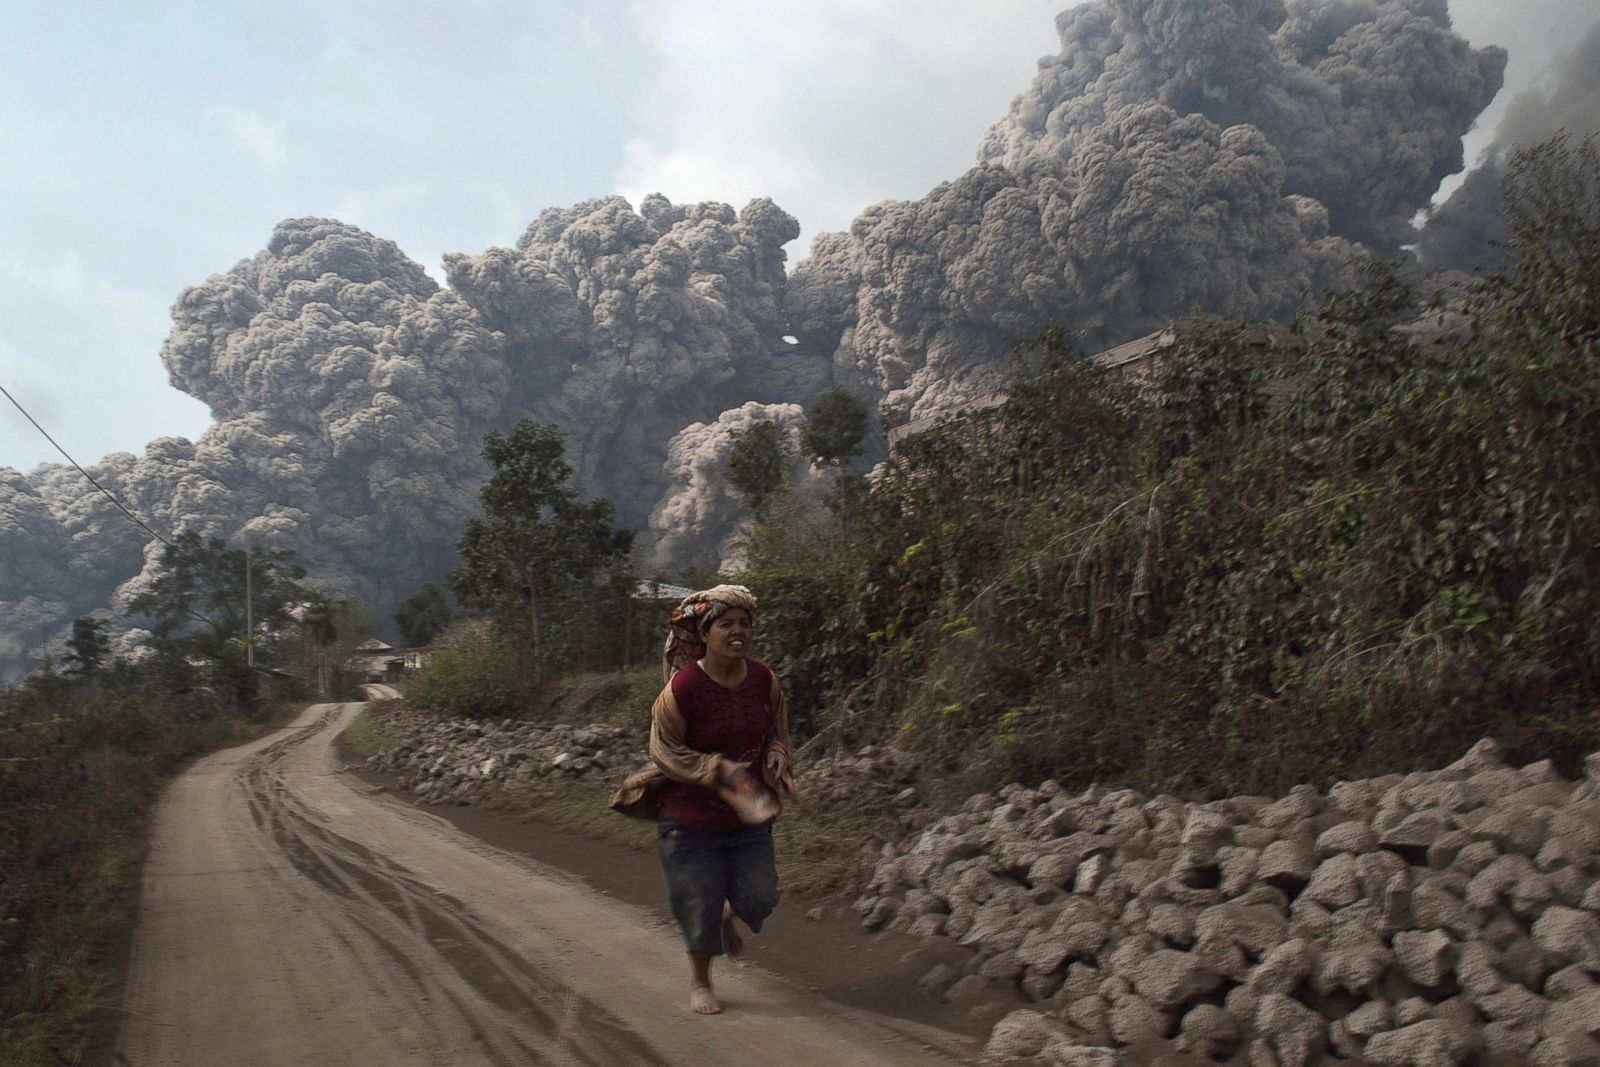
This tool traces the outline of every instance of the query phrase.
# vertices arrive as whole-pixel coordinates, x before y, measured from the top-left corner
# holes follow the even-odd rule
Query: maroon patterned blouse
[[[730,688],[715,681],[694,661],[675,674],[670,684],[675,700],[685,720],[685,744],[700,752],[715,753],[745,765],[759,776],[764,745],[773,723],[772,692],[774,678],[769,668],[755,660],[747,660],[747,676],[739,686]],[[733,831],[745,826],[731,808],[718,798],[712,790],[696,785],[672,781],[662,786],[660,793],[662,815],[687,828],[708,831]]]

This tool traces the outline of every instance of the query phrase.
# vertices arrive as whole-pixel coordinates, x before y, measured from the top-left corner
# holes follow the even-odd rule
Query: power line
[[[10,392],[0,385],[0,391],[49,442],[98,490],[134,523],[170,549],[174,547],[171,542],[153,529],[131,511],[114,495],[102,485],[53,439]]]

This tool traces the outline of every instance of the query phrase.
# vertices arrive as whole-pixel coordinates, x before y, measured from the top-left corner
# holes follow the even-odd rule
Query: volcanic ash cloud
[[[1041,61],[1040,74],[984,139],[977,168],[914,202],[877,204],[860,215],[847,234],[824,234],[792,278],[790,303],[795,331],[810,347],[833,352],[835,381],[923,417],[994,389],[1010,343],[1060,322],[1089,350],[1131,339],[1194,310],[1241,317],[1282,318],[1303,304],[1306,293],[1335,282],[1358,247],[1387,254],[1414,235],[1409,221],[1461,159],[1460,137],[1500,85],[1505,56],[1499,49],[1472,50],[1451,28],[1443,0],[1359,0],[1281,4],[1265,0],[1103,0],[1065,10],[1057,20],[1063,51]]]
[[[542,212],[512,249],[492,249],[480,256],[446,256],[450,283],[507,342],[507,359],[513,379],[511,407],[530,417],[562,426],[569,434],[569,454],[585,487],[611,497],[622,521],[643,526],[665,484],[668,443],[677,431],[745,401],[803,401],[828,385],[828,359],[786,346],[784,244],[798,236],[798,222],[766,198],[753,200],[741,210],[716,202],[679,205],[652,194],[636,210],[618,196]]]
[[[1600,23],[1595,24],[1574,50],[1561,57],[1551,70],[1550,89],[1525,92],[1513,101],[1496,131],[1494,142],[1460,187],[1429,217],[1416,251],[1425,266],[1469,271],[1479,268],[1496,268],[1504,265],[1508,235],[1501,205],[1501,184],[1515,149],[1531,148],[1564,131],[1577,137],[1600,132]]]
[[[1461,138],[1501,86],[1506,55],[1499,47],[1474,50],[1452,28],[1444,0],[1134,0],[1113,0],[1070,8],[1056,18],[1063,50],[1043,60],[1033,84],[1015,100],[1007,117],[990,130],[979,152],[982,160],[1013,165],[1037,156],[1071,159],[1120,109],[1157,102],[1184,114],[1199,114],[1224,128],[1247,123],[1259,130],[1281,155],[1285,168],[1284,193],[1313,197],[1328,208],[1331,232],[1388,256],[1411,238],[1410,220],[1447,176],[1463,166]]]
[[[447,565],[462,524],[476,509],[476,489],[484,477],[480,438],[500,420],[508,381],[499,338],[458,295],[442,290],[392,243],[331,219],[297,219],[279,224],[262,253],[182,293],[173,309],[174,325],[161,354],[174,384],[209,404],[217,423],[196,442],[163,438],[123,472],[120,480],[135,509],[169,532],[192,530],[267,549],[289,549],[338,592],[355,592],[380,612]],[[143,571],[119,595],[123,603],[149,580],[155,566],[153,550]]]
[[[744,514],[745,505],[727,484],[724,472],[740,435],[763,422],[776,424],[791,460],[787,477],[792,489],[816,498],[825,484],[825,478],[801,454],[800,437],[805,418],[802,405],[747,403],[721,413],[713,422],[690,424],[675,435],[669,444],[667,466],[670,483],[650,518],[650,530],[655,542],[655,561],[660,567],[703,566],[729,566],[733,549],[732,536]]]

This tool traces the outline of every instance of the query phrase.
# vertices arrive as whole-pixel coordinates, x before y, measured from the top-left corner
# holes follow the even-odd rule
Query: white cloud
[[[7,262],[5,269],[12,280],[21,284],[42,288],[51,294],[64,299],[76,299],[82,296],[85,282],[80,258],[74,252],[65,252],[53,264],[43,267],[33,266],[15,261]]]
[[[170,433],[196,434],[210,422],[204,405],[166,385],[156,353],[167,330],[170,300],[145,290],[114,283],[99,274],[96,261],[69,249],[42,263],[13,259],[0,260],[0,280],[7,281],[15,303],[0,322],[0,381],[21,392],[19,398],[52,435],[85,464],[116,450],[138,451],[152,437]],[[56,454],[25,419],[0,413],[0,462],[23,468],[40,461],[57,461]]]
[[[154,324],[164,326],[169,303],[144,290],[121,287],[86,274],[80,256],[71,250],[61,253],[53,263],[42,266],[11,260],[0,264],[0,270],[14,282],[35,289],[65,305],[81,307],[101,321],[109,318],[122,325],[148,327]]]
[[[882,199],[920,197],[940,181],[956,177],[971,165],[983,133],[1033,77],[1036,59],[1059,49],[1053,20],[1063,0],[995,0],[979,5],[963,0],[795,0],[782,6],[725,0],[647,0],[629,10],[639,38],[654,47],[658,72],[643,118],[643,135],[630,141],[615,186],[632,201],[658,190],[675,201],[717,199],[739,206],[753,196],[770,196],[800,220],[804,233],[790,258],[800,258],[817,231],[844,229],[863,207]]]
[[[622,192],[636,205],[645,194],[659,191],[675,201],[717,199],[740,205],[758,196],[776,196],[780,186],[795,190],[813,187],[817,176],[812,162],[792,156],[775,147],[766,147],[759,158],[744,159],[730,158],[717,144],[680,145],[665,151],[647,139],[635,138],[625,144],[623,168],[619,183]]]
[[[229,105],[210,105],[203,112],[207,121],[222,127],[231,134],[240,147],[253,156],[265,167],[274,168],[287,161],[288,151],[283,139],[283,123],[268,123],[257,113]]]

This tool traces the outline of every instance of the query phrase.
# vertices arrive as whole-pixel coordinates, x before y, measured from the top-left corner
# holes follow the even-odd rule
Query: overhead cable
[[[152,528],[130,510],[84,468],[42,427],[10,392],[0,385],[0,391],[56,449],[76,469],[134,523],[169,548],[174,547],[170,541]]]

